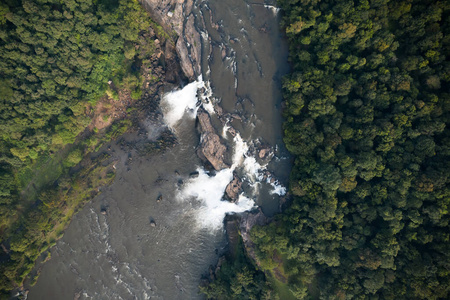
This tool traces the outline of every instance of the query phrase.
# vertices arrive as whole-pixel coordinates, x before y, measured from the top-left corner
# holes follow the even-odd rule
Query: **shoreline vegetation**
[[[105,145],[128,131],[137,129],[145,111],[153,114],[158,105],[157,94],[168,76],[175,82],[179,72],[177,68],[166,74],[167,64],[173,65],[173,61],[165,61],[162,46],[173,42],[160,26],[153,22],[138,1],[114,0],[80,0],[58,1],[54,0],[12,1],[7,0],[0,3],[0,201],[0,298],[9,299],[11,291],[19,289],[41,255],[61,238],[73,215],[115,178],[114,160],[103,149]],[[173,137],[164,133],[162,138],[138,146],[143,154],[157,152],[174,144]],[[37,270],[28,281],[33,285],[39,275]],[[170,59],[177,59],[174,53]],[[23,289],[19,294],[26,295]]]
[[[281,25],[285,30],[289,43],[292,72],[284,78],[283,86],[285,103],[284,143],[295,158],[290,180],[291,205],[267,225],[253,227],[250,233],[253,249],[246,249],[238,242],[199,289],[210,299],[448,299],[450,290],[450,233],[448,208],[450,204],[450,136],[448,128],[450,120],[450,6],[447,1],[415,0],[349,1],[277,0],[283,16]],[[255,254],[254,260],[249,250]]]

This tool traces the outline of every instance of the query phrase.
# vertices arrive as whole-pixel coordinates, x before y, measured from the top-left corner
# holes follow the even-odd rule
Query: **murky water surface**
[[[136,153],[122,151],[118,145],[113,145],[110,154],[117,158],[117,173],[115,182],[77,214],[63,237],[52,250],[52,259],[43,265],[41,275],[36,285],[30,291],[28,299],[202,299],[197,290],[201,275],[206,273],[209,265],[214,264],[226,246],[221,210],[239,211],[239,207],[224,208],[213,201],[208,204],[189,193],[188,189],[208,177],[202,177],[202,164],[196,155],[195,150],[199,142],[199,135],[195,128],[195,120],[186,114],[175,127],[179,141],[179,145],[161,155],[149,157],[139,157]],[[219,101],[225,112],[236,113],[244,117],[243,121],[235,120],[231,123],[242,135],[242,143],[235,143],[231,135],[226,135],[227,146],[235,151],[258,141],[278,149],[267,168],[285,185],[289,171],[289,162],[282,147],[281,118],[280,104],[281,100],[281,76],[287,72],[287,48],[278,28],[279,17],[273,7],[265,6],[263,1],[223,0],[197,1],[195,12],[204,16],[206,28],[197,20],[197,26],[211,38],[212,52],[210,57],[208,39],[203,39],[203,80],[210,83],[215,101]],[[245,192],[242,196],[255,201],[268,215],[278,211],[278,195],[273,192],[273,185],[251,177],[251,172],[244,167],[245,162],[252,166],[265,164],[257,156],[253,159],[248,155],[242,158],[236,170],[244,180]],[[201,170],[198,178],[189,178],[189,174],[197,169]],[[220,184],[218,174],[207,185]],[[223,126],[213,118],[216,127],[220,133]],[[210,11],[213,22],[220,25],[218,30],[210,22]],[[101,207],[107,207],[107,215],[101,214]],[[202,222],[199,216],[205,220],[210,219],[218,222]],[[150,128],[150,135],[155,134],[154,128]]]

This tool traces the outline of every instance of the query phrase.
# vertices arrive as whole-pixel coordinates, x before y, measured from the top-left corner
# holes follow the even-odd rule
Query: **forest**
[[[264,273],[279,295],[288,289],[293,299],[448,299],[450,287],[450,229],[449,224],[450,184],[450,136],[448,127],[450,120],[450,5],[448,1],[424,0],[338,0],[278,0],[282,12],[282,24],[289,42],[291,73],[284,78],[283,87],[285,102],[284,143],[295,158],[290,180],[291,205],[269,225],[255,228],[251,232],[258,260],[252,264]],[[216,299],[234,299],[224,294]],[[236,272],[229,279],[238,278]]]
[[[137,0],[5,0],[0,2],[0,246],[0,298],[7,297],[9,291],[20,286],[41,253],[53,245],[60,238],[72,215],[97,192],[98,187],[109,183],[115,177],[106,157],[100,155],[83,162],[87,154],[100,148],[103,144],[124,133],[131,124],[130,120],[121,120],[100,131],[95,128],[88,130],[93,108],[106,93],[116,100],[118,89],[127,89],[135,100],[141,96],[142,77],[139,70],[143,60],[152,51],[150,42],[146,49],[136,50],[140,32],[149,28],[151,20]],[[74,166],[81,162],[84,168],[69,172]]]

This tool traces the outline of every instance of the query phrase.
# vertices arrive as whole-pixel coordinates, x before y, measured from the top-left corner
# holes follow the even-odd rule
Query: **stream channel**
[[[277,9],[267,2],[243,0],[210,0],[194,2],[193,12],[196,17],[196,26],[202,35],[202,75],[198,80],[166,95],[160,105],[165,114],[165,123],[155,127],[145,120],[148,134],[145,138],[155,138],[163,126],[170,126],[178,138],[178,145],[160,155],[140,156],[133,152],[122,150],[119,145],[112,143],[110,152],[117,160],[115,181],[76,215],[64,235],[51,250],[51,259],[43,265],[41,274],[35,286],[30,289],[27,299],[203,299],[198,290],[201,276],[207,274],[210,265],[214,265],[226,249],[226,237],[223,225],[225,213],[239,212],[260,206],[268,217],[279,211],[279,195],[283,195],[288,180],[290,160],[282,142],[281,93],[281,78],[288,71],[287,46],[278,26],[280,17]],[[200,138],[195,119],[196,105],[201,101],[211,116],[212,123],[228,148],[231,168],[218,171],[206,169],[196,153]],[[243,190],[236,204],[223,201],[225,187],[233,177],[233,170],[243,180]],[[224,113],[235,114],[224,127],[210,107],[216,103],[220,104]],[[235,137],[226,130],[230,125],[238,132]],[[261,159],[260,149],[272,149]],[[107,208],[107,214],[101,214],[101,207]],[[200,174],[196,177],[189,174],[196,171]],[[201,14],[205,22],[198,21]],[[204,96],[197,98],[201,90]]]

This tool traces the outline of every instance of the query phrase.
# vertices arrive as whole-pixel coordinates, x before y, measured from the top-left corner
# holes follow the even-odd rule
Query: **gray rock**
[[[189,15],[192,11],[193,4],[193,0],[186,0],[184,4],[185,11],[185,15]]]
[[[185,25],[184,32],[184,36],[186,40],[190,46],[190,56],[192,64],[194,70],[197,75],[201,74],[200,66],[201,60],[201,44],[200,35],[195,27],[194,20],[194,16],[190,15]]]
[[[194,70],[200,75],[200,59],[201,51],[200,36],[194,25],[194,18],[191,14],[193,5],[193,0],[140,0],[145,8],[148,10],[151,16],[158,24],[162,25],[166,32],[170,33],[174,32],[177,34],[178,38],[176,45],[176,50],[179,57],[183,72],[190,80],[194,79]],[[189,53],[186,42],[192,45],[191,49],[191,53]]]
[[[211,120],[209,115],[204,109],[200,108],[199,109],[197,113],[197,117],[199,121],[201,133],[215,133],[215,130],[213,126],[212,125]]]
[[[192,66],[192,64],[189,58],[189,55],[188,50],[182,37],[179,37],[176,44],[176,49],[178,54],[180,58],[180,61],[181,67],[183,71],[188,78],[193,78],[194,76],[194,70]]]
[[[145,8],[149,11],[151,16],[156,22],[164,27],[167,32],[171,32],[173,29],[179,36],[183,32],[181,31],[183,20],[183,13],[182,8],[183,4],[187,0],[140,0]],[[181,9],[181,15],[180,12],[180,7]]]
[[[226,194],[230,199],[232,202],[236,202],[237,201],[242,190],[242,182],[240,178],[235,174],[233,174],[233,180],[227,185],[226,190]]]
[[[202,141],[198,150],[199,157],[207,160],[213,166],[215,170],[219,171],[225,168],[229,168],[229,166],[224,162],[225,154],[227,150],[226,146],[221,143],[220,138],[217,134],[208,132],[203,134],[202,135]]]
[[[199,147],[197,153],[201,159],[206,160],[211,163],[215,170],[220,170],[224,168],[229,168],[229,166],[224,162],[225,154],[227,150],[226,146],[222,142],[219,136],[215,132],[215,130],[211,123],[210,117],[207,112],[200,108],[197,113],[197,117],[199,121],[201,134],[201,142]]]
[[[199,172],[195,171],[196,172],[191,172],[189,175],[190,178],[197,178],[199,176]]]

